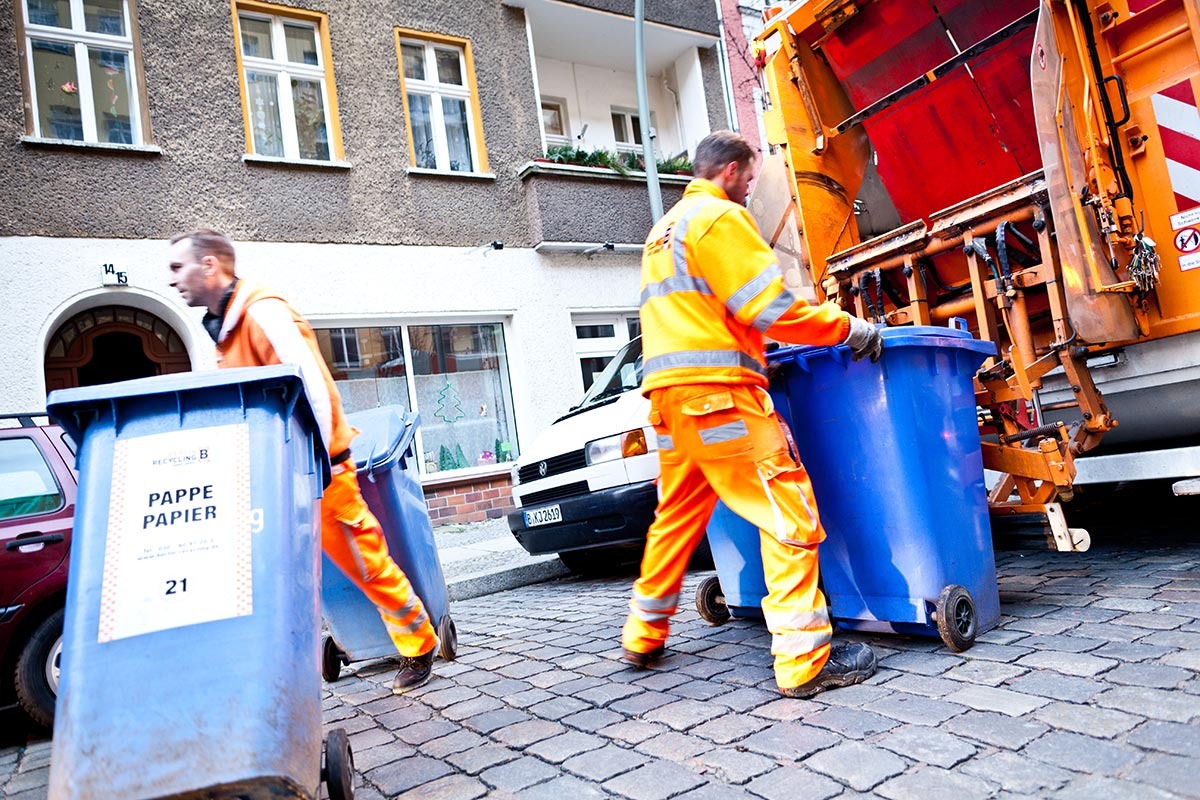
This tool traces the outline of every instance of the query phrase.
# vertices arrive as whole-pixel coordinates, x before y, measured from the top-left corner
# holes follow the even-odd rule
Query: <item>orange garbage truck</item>
[[[810,0],[766,11],[763,31],[751,44],[764,91],[765,163],[749,204],[793,288],[886,325],[946,325],[954,317],[999,348],[974,377],[992,520],[1035,518],[1057,550],[1087,549],[1087,532],[1069,526],[1062,507],[1080,485],[1143,479],[1170,479],[1177,494],[1200,492],[1200,59],[1200,6],[1192,0]]]

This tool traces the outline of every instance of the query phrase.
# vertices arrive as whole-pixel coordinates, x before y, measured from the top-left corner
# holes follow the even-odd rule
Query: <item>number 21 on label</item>
[[[187,578],[176,580],[167,580],[165,595],[174,595],[186,592],[187,588]]]

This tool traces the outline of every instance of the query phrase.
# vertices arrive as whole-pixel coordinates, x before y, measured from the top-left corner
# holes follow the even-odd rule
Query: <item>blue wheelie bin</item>
[[[349,414],[348,421],[360,431],[351,444],[351,454],[356,458],[358,479],[365,502],[382,526],[390,555],[403,570],[426,609],[439,637],[439,653],[447,662],[456,658],[457,632],[449,610],[449,599],[418,470],[415,436],[420,417],[396,404]],[[329,682],[336,681],[344,664],[397,654],[375,606],[327,557],[323,557],[321,610],[331,634],[322,643],[322,677]]]
[[[52,392],[48,412],[78,443],[79,482],[49,783],[49,798],[316,798],[322,779],[318,593],[320,496],[329,472],[328,460],[297,369],[291,365],[182,374]],[[326,745],[326,771],[331,798],[353,797],[351,758],[345,733],[335,730]]]
[[[924,326],[883,329],[884,351],[878,364],[851,361],[848,347],[785,347],[768,355],[783,373],[771,390],[776,406],[791,428],[800,458],[810,475],[827,538],[818,551],[822,581],[836,624],[845,629],[939,636],[951,649],[964,650],[999,620],[999,605],[972,378],[984,360],[995,353],[994,344],[973,339],[967,331]],[[727,509],[719,508],[708,528],[721,588],[703,587],[696,604],[722,598],[736,616],[761,616],[756,603],[765,595],[757,530]]]

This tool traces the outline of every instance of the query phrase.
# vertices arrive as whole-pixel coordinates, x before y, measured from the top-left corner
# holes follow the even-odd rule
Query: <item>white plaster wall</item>
[[[567,100],[570,135],[575,142],[586,149],[616,149],[610,113],[613,106],[637,111],[637,91],[633,73],[539,57],[536,61],[538,82],[542,96],[561,98]],[[676,153],[689,146],[681,137],[678,121],[679,116],[670,95],[665,89],[667,75],[652,75],[647,78],[648,101],[657,132],[656,153],[659,158]],[[702,84],[698,112],[706,114]],[[589,127],[582,141],[576,139],[585,124]]]
[[[614,254],[543,256],[529,249],[475,250],[462,248],[247,242],[237,244],[239,275],[266,283],[281,293],[317,326],[386,325],[415,321],[434,323],[483,319],[504,321],[519,442],[524,446],[579,399],[571,313],[637,309],[640,263],[637,254]],[[185,342],[195,370],[216,367],[210,339],[199,323],[204,310],[185,307],[167,283],[166,241],[0,237],[0,262],[10,274],[0,304],[0,372],[5,390],[0,396],[0,414],[44,409],[43,359],[46,343],[61,323],[85,308],[110,304],[129,305],[154,313],[174,326]],[[102,287],[102,264],[111,263],[128,274],[128,288]]]
[[[680,124],[685,133],[689,157],[694,157],[696,145],[710,132],[703,77],[698,51],[694,48],[690,48],[679,56],[673,64],[682,120]]]

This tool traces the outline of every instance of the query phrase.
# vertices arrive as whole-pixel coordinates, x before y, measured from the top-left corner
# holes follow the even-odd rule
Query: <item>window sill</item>
[[[111,143],[91,142],[37,137],[25,135],[19,138],[19,142],[28,146],[49,148],[74,149],[136,155],[158,156],[162,154],[162,149],[155,145],[142,145]]]
[[[446,171],[433,169],[413,167],[406,167],[407,174],[417,176],[425,176],[447,178],[460,178],[469,180],[484,181],[495,181],[497,176],[493,173],[466,172],[454,171]]]
[[[243,163],[251,164],[276,165],[294,167],[340,170],[349,170],[353,166],[350,162],[338,160],[325,161],[312,159],[297,159],[282,157],[265,156],[253,154],[243,154],[242,159]]]

